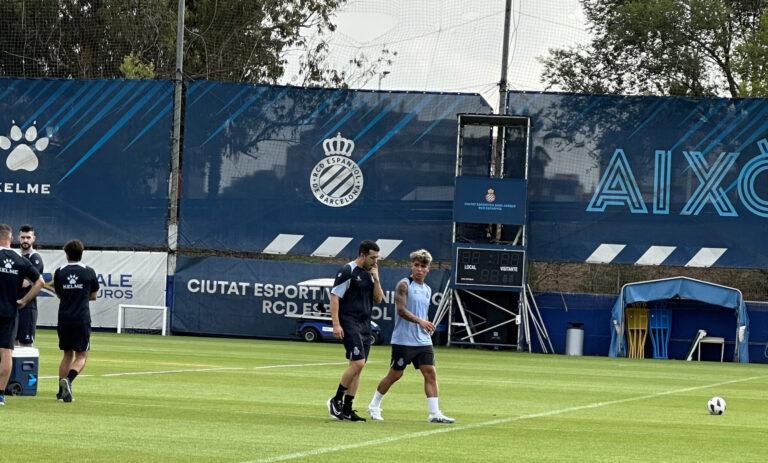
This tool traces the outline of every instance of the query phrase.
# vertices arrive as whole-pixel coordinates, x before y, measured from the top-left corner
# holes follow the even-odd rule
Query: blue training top
[[[432,340],[430,334],[419,325],[401,318],[397,312],[395,312],[394,323],[394,328],[391,340],[391,344],[411,346],[419,346],[432,345]],[[408,286],[408,292],[406,306],[407,309],[416,316],[422,319],[428,319],[428,314],[432,291],[430,287],[425,283],[420,284],[414,281],[410,278],[406,278],[400,281],[405,282]]]

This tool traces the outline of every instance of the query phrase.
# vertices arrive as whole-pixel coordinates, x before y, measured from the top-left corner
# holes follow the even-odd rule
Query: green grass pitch
[[[611,461],[764,461],[768,451],[768,365],[554,356],[477,349],[437,348],[437,359],[442,411],[458,420],[454,425],[428,424],[421,375],[411,367],[383,400],[384,422],[353,423],[333,421],[327,414],[325,402],[335,389],[344,366],[342,345],[329,343],[311,344],[297,342],[94,333],[88,367],[74,383],[74,403],[66,404],[55,401],[58,356],[54,331],[39,331],[40,379],[37,397],[9,397],[0,412],[4,433],[0,447],[0,461],[147,462],[267,462],[290,461],[334,462],[347,461],[408,462]],[[389,346],[375,346],[362,378],[356,405],[363,417],[375,386],[388,368]],[[729,407],[724,416],[709,416],[705,410],[707,400],[716,394],[725,398]]]

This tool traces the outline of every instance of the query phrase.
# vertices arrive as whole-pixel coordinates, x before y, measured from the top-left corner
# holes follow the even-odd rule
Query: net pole
[[[168,224],[167,240],[168,252],[167,265],[168,285],[171,285],[175,274],[176,262],[176,252],[178,244],[178,211],[181,144],[181,137],[183,110],[183,61],[185,0],[178,0],[177,17],[176,60],[176,66],[174,78],[174,93],[172,139],[171,160],[169,183]],[[173,288],[167,288],[167,295],[171,292]],[[163,330],[167,329],[164,324]]]
[[[501,65],[501,74],[499,84],[499,100],[497,114],[506,114],[506,104],[508,81],[507,83],[510,30],[511,26],[511,6],[512,0],[506,0],[505,5],[505,13]],[[498,178],[503,178],[503,157],[505,138],[505,127],[498,126],[494,128],[496,132],[496,140],[494,153],[491,168],[493,173],[492,176]],[[497,241],[501,240],[503,224],[495,224],[494,228],[495,230],[494,236]]]
[[[169,190],[168,245],[170,253],[176,253],[178,237],[178,216],[179,178],[181,143],[182,109],[183,77],[183,56],[185,0],[178,0],[176,58],[176,65],[174,81],[174,99],[171,160],[171,169],[169,181]],[[175,268],[171,268],[169,262],[169,275],[172,275]]]
[[[501,73],[499,84],[499,104],[497,112],[499,114],[506,114],[506,103],[508,83],[507,80],[508,68],[509,48],[511,21],[511,4],[512,0],[506,0],[505,9],[505,17],[503,39],[502,50]]]

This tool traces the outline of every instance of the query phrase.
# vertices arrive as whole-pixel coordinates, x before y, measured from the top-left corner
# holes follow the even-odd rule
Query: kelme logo
[[[0,149],[7,150],[13,148],[6,159],[6,165],[10,170],[15,171],[19,170],[34,171],[38,168],[39,163],[37,154],[43,152],[48,146],[50,140],[46,137],[42,137],[38,138],[38,132],[35,125],[31,125],[22,135],[22,130],[13,122],[9,136],[0,136]]]

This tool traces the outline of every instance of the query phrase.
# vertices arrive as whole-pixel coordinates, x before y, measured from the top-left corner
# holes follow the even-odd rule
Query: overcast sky
[[[351,82],[353,88],[373,89],[466,92],[481,93],[494,108],[498,102],[498,83],[500,79],[505,0],[350,0],[338,13],[336,19],[337,31],[330,36],[331,64],[338,69],[347,69],[349,60],[362,53],[371,58],[377,57],[384,48],[397,53],[387,75]],[[540,78],[542,67],[537,58],[545,56],[550,48],[562,47],[589,41],[579,0],[513,0],[508,81],[510,89],[525,90],[543,90]]]

